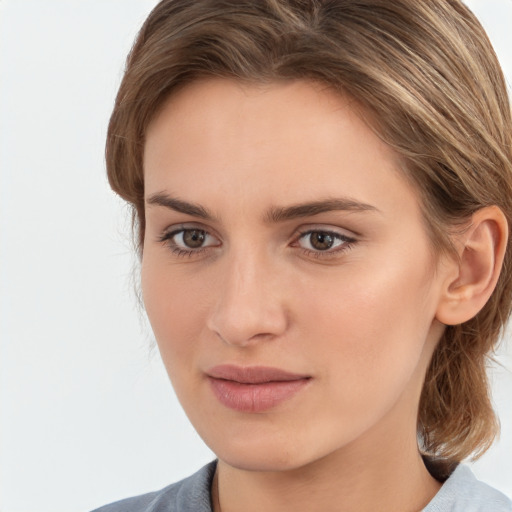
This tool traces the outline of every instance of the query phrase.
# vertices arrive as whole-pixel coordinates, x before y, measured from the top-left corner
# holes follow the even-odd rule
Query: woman
[[[106,152],[111,187],[133,206],[142,263],[142,289],[146,310],[173,386],[192,424],[218,458],[193,476],[163,490],[107,506],[101,511],[249,511],[253,510],[400,511],[511,511],[509,499],[475,479],[461,461],[484,453],[497,433],[497,422],[491,406],[485,368],[510,312],[512,290],[509,227],[512,217],[512,121],[503,77],[488,39],[472,13],[460,1],[304,0],[163,0],[147,18],[130,55],[110,123]]]

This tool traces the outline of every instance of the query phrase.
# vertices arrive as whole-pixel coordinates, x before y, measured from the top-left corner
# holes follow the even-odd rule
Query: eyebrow
[[[327,212],[334,211],[363,212],[378,212],[379,210],[374,206],[348,198],[329,198],[324,200],[315,201],[283,207],[271,207],[264,217],[265,222],[271,224],[316,215]],[[213,221],[218,220],[212,212],[200,205],[192,203],[172,197],[165,193],[160,192],[149,196],[145,203],[152,205],[156,205],[165,207],[175,211],[196,217],[206,220]]]
[[[159,192],[161,193],[156,193],[148,197],[146,203],[150,205],[156,205],[168,208],[178,212],[208,220],[215,220],[215,216],[208,210],[202,206],[172,197],[167,194]]]
[[[284,207],[274,207],[269,210],[264,219],[269,223],[277,223],[293,219],[317,215],[325,212],[336,211],[361,212],[371,211],[378,212],[377,207],[348,198],[331,198],[324,200],[316,201]]]

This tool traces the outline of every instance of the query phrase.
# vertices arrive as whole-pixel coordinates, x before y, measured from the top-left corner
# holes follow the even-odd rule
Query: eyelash
[[[300,231],[293,244],[297,244],[302,238],[315,233],[331,236],[337,241],[344,242],[336,249],[332,250],[328,249],[324,251],[301,248],[304,254],[310,257],[326,259],[336,257],[345,252],[351,249],[356,242],[356,239],[340,233],[331,230],[315,229],[309,229],[304,231]],[[164,244],[171,249],[172,253],[178,257],[194,257],[200,255],[209,249],[217,246],[208,246],[186,250],[177,245],[173,240],[176,235],[190,231],[196,231],[204,233],[207,236],[212,236],[204,229],[192,227],[183,227],[167,232],[158,238],[159,242]]]

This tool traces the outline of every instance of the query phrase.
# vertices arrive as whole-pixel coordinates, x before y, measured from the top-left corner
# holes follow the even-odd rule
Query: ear
[[[456,325],[467,321],[474,317],[484,306],[490,297],[496,285],[503,263],[508,237],[508,224],[502,211],[497,206],[489,206],[481,209],[474,213],[468,227],[463,234],[457,236],[456,244],[459,258],[452,257],[446,269],[446,278],[443,284],[441,296],[436,313],[437,320],[446,325]]]

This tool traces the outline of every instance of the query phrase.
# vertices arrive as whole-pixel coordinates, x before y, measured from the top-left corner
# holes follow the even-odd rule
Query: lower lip
[[[245,384],[234,381],[214,378],[209,379],[213,392],[218,400],[225,406],[236,411],[253,413],[266,411],[275,407],[281,403],[291,398],[307,386],[309,379],[302,379],[287,381],[275,381],[258,384]]]

